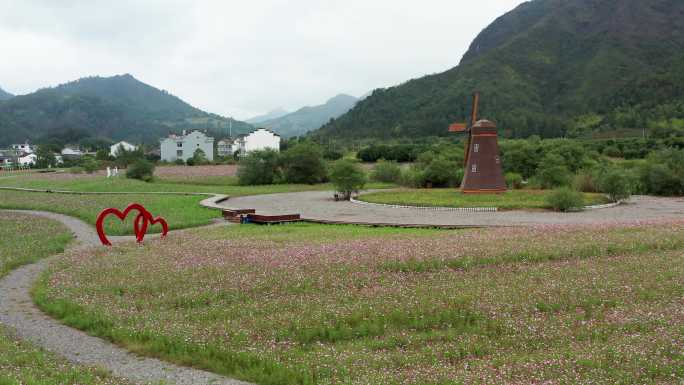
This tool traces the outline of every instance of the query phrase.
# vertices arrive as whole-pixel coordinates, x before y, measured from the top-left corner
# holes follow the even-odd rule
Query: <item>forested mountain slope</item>
[[[684,127],[684,0],[535,0],[523,4],[495,21],[478,35],[458,66],[443,73],[412,80],[395,87],[377,90],[348,113],[314,133],[317,138],[374,138],[419,137],[446,134],[449,122],[465,120],[469,113],[472,92],[477,89],[482,93],[481,108],[482,116],[496,121],[506,136],[524,137],[536,134],[546,137],[587,135],[598,131],[647,127],[660,132]]]

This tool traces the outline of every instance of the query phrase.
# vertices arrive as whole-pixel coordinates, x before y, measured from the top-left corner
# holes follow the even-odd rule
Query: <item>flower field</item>
[[[605,226],[559,226],[455,231],[325,226],[305,224],[266,227],[234,226],[175,233],[166,240],[148,242],[145,246],[121,245],[110,249],[71,253],[55,263],[35,292],[35,300],[45,310],[69,324],[121,344],[134,351],[263,384],[451,384],[680,383],[684,378],[684,221]]]

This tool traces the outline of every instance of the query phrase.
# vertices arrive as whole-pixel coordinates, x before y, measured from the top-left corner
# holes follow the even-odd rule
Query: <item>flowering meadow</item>
[[[245,225],[186,231],[142,246],[128,245],[71,253],[55,262],[35,291],[36,302],[45,310],[69,324],[121,344],[137,352],[263,384],[644,384],[680,384],[684,378],[684,220],[630,224],[453,230],[400,229],[302,224],[264,227]]]

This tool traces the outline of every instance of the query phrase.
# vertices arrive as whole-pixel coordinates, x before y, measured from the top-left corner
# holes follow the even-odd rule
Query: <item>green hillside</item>
[[[465,120],[469,112],[472,91],[478,90],[482,92],[481,115],[496,121],[507,137],[525,137],[536,134],[545,137],[596,135],[608,131],[647,128],[661,136],[684,128],[684,0],[535,0],[523,4],[495,21],[478,35],[458,66],[443,73],[409,81],[396,87],[378,90],[348,113],[328,124],[314,134],[320,138],[340,138],[344,139],[418,137],[446,134],[449,122]]]
[[[88,137],[92,137],[139,142],[156,143],[160,137],[166,136],[169,132],[195,128],[206,129],[216,132],[225,132],[230,124],[229,119],[202,111],[193,107],[165,91],[157,89],[141,82],[129,74],[110,77],[88,77],[52,88],[43,89],[31,94],[18,96],[0,103],[0,145],[27,139],[38,141],[47,138],[64,138],[68,141]],[[241,133],[251,130],[251,126],[243,122],[233,121],[233,132]]]
[[[15,96],[5,91],[1,88],[0,89],[0,101],[10,99],[13,97]]]
[[[304,107],[292,113],[277,118],[259,122],[258,126],[268,128],[284,137],[300,136],[319,128],[330,121],[332,118],[336,118],[347,112],[358,102],[357,98],[349,95],[341,94],[332,98],[322,105]]]

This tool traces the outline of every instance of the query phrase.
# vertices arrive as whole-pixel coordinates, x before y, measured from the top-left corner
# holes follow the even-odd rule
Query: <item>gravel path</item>
[[[33,303],[30,294],[31,287],[42,272],[47,268],[50,258],[37,263],[25,266],[15,270],[0,281],[0,323],[7,325],[16,330],[18,336],[59,355],[74,363],[105,368],[117,377],[129,379],[137,383],[159,383],[184,385],[199,384],[224,384],[229,385],[248,384],[203,371],[181,367],[155,359],[139,357],[105,341],[63,325],[41,312]],[[71,248],[80,248],[98,246],[99,242],[96,232],[91,226],[75,218],[55,213],[19,210],[15,212],[40,216],[56,220],[65,224],[75,235],[77,242]],[[111,237],[114,242],[129,241],[134,237]]]
[[[629,203],[612,208],[571,213],[560,213],[540,210],[532,211],[468,212],[420,210],[413,208],[397,208],[333,201],[333,192],[306,192],[275,194],[232,198],[219,203],[222,207],[239,209],[254,208],[258,214],[272,215],[300,213],[304,219],[349,223],[431,226],[476,226],[519,226],[553,224],[573,224],[620,223],[684,218],[684,198],[666,198],[639,196],[633,197]]]

